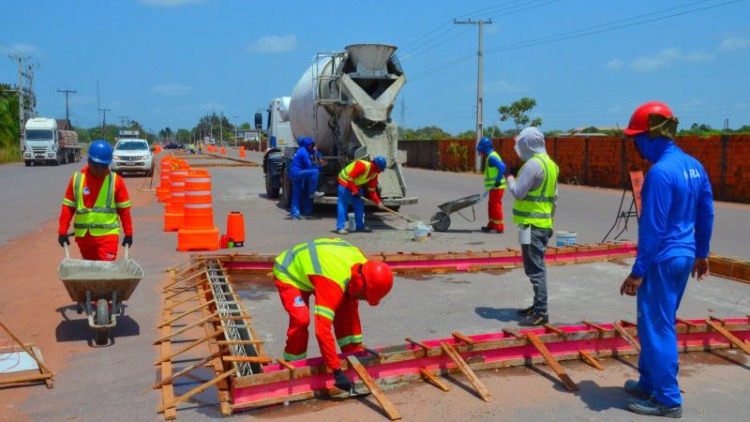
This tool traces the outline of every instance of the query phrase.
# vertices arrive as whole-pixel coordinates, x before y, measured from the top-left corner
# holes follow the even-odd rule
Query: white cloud
[[[271,36],[263,36],[248,46],[249,51],[260,53],[274,53],[290,51],[295,49],[297,45],[297,40],[295,34],[290,34],[283,36],[279,36],[275,35]]]
[[[22,43],[17,43],[7,47],[0,44],[0,54],[6,55],[9,54],[15,54],[27,56],[37,56],[41,55],[40,52],[34,45]]]
[[[622,60],[618,59],[614,59],[609,61],[606,65],[607,70],[617,71],[621,69],[623,67],[624,63]]]
[[[698,51],[683,53],[679,48],[668,48],[650,56],[644,56],[636,59],[630,63],[630,68],[637,72],[652,72],[669,66],[675,62],[702,62],[714,60],[715,56],[709,53]]]
[[[186,5],[193,4],[205,3],[211,0],[138,0],[142,3],[150,6],[163,7],[178,7]]]
[[[730,51],[744,49],[750,47],[750,39],[733,36],[723,39],[719,46],[719,51]]]
[[[188,86],[181,85],[176,83],[169,83],[156,86],[151,88],[151,92],[161,95],[170,96],[182,95],[186,94],[190,92],[192,88]]]
[[[488,93],[509,92],[522,92],[526,90],[521,87],[504,80],[499,81],[493,81],[486,85],[486,89]],[[476,88],[474,85],[474,91]]]

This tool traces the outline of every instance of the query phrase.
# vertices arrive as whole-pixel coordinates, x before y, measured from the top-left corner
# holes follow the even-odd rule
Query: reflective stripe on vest
[[[357,160],[349,164],[339,173],[338,177],[348,183],[353,180],[354,184],[358,186],[364,185],[368,182],[373,179],[377,176],[377,172],[370,173],[372,163],[364,160]],[[361,175],[354,179],[352,179],[349,175],[353,170],[355,165],[358,161],[365,165],[365,171]]]
[[[498,160],[502,161],[501,156],[495,151],[494,151],[488,155],[485,161],[484,174],[484,185],[486,192],[492,189],[506,189],[506,180],[504,174],[500,181],[500,186],[495,188],[495,184],[499,171],[499,167],[494,167],[489,165],[490,157],[496,156]]]
[[[547,154],[536,154],[528,161],[537,160],[541,164],[544,175],[543,183],[535,190],[528,192],[525,198],[515,200],[513,208],[513,222],[517,224],[530,224],[540,228],[552,228],[555,210],[557,182],[559,169]],[[523,165],[519,172],[523,172]]]
[[[366,258],[359,249],[340,239],[318,239],[311,242],[303,243],[281,253],[275,260],[273,272],[275,278],[284,283],[289,284],[303,291],[311,292],[315,289],[309,280],[308,275],[319,275],[331,279],[345,291],[350,279],[352,265],[365,262]]]
[[[93,236],[101,236],[115,234],[119,234],[120,225],[118,219],[117,211],[114,205],[114,194],[116,178],[116,174],[110,173],[106,176],[94,205],[93,208],[86,208],[84,204],[83,196],[82,192],[85,185],[85,174],[81,172],[76,172],[73,177],[73,190],[76,209],[74,220],[74,232],[76,237],[84,237],[87,231]],[[123,204],[129,206],[129,200]]]

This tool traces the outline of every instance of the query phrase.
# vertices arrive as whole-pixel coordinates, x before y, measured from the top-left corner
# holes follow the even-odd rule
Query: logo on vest
[[[297,296],[294,300],[293,307],[304,307],[305,305],[305,304],[301,296]]]
[[[83,194],[86,195],[90,194],[90,192],[88,188],[89,187],[84,187],[83,190]]]

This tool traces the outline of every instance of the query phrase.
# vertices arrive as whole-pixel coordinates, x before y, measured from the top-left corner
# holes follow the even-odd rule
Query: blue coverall
[[[636,144],[642,155],[654,165],[646,174],[641,194],[642,208],[639,224],[637,257],[630,276],[644,279],[637,291],[638,331],[641,347],[639,361],[640,387],[651,394],[659,402],[668,407],[681,405],[682,399],[677,379],[679,365],[678,360],[677,337],[675,326],[676,314],[696,258],[708,258],[714,216],[711,185],[702,164],[681,150],[671,139],[663,137],[650,138],[646,132],[635,137]]]
[[[302,214],[307,215],[312,215],[313,205],[313,195],[317,190],[319,174],[319,169],[312,161],[311,154],[315,153],[312,149],[312,144],[308,145],[300,145],[292,160],[290,171],[290,176],[292,183],[292,193],[290,210],[291,216],[294,220],[300,218],[300,202],[302,202]]]

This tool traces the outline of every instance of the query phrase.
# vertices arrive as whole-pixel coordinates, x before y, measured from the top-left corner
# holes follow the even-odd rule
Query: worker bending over
[[[547,277],[545,260],[546,250],[552,231],[558,191],[557,185],[559,169],[546,152],[544,135],[535,127],[528,127],[521,131],[515,139],[515,151],[524,163],[518,172],[518,180],[512,175],[507,176],[507,189],[515,198],[513,209],[513,223],[519,225],[519,242],[521,246],[525,274],[529,277],[534,293],[533,304],[529,307],[518,311],[518,315],[526,318],[518,324],[524,326],[540,326],[548,322]]]
[[[275,260],[273,273],[282,304],[290,317],[286,345],[283,355],[286,360],[306,359],[310,318],[309,300],[311,295],[315,295],[314,315],[316,336],[322,356],[328,367],[333,373],[336,387],[346,392],[351,392],[352,383],[341,369],[331,328],[335,330],[336,339],[342,353],[363,350],[362,332],[358,308],[358,300],[365,300],[372,306],[377,306],[383,297],[389,293],[393,284],[393,275],[389,266],[381,261],[368,260],[359,249],[340,239],[322,238],[306,243],[299,244],[281,253]]]
[[[84,260],[97,260],[112,261],[116,259],[121,221],[124,232],[123,246],[132,246],[133,227],[130,211],[131,204],[126,186],[121,177],[108,169],[114,152],[108,142],[100,139],[90,144],[88,151],[88,165],[73,175],[67,187],[59,219],[58,241],[61,246],[69,244],[68,231],[72,219],[73,221],[75,239]]]
[[[292,191],[290,211],[292,219],[302,219],[300,212],[300,204],[302,204],[302,214],[306,216],[312,216],[313,204],[313,199],[324,195],[323,192],[317,192],[319,176],[319,167],[312,161],[313,155],[317,153],[314,148],[316,143],[310,138],[303,137],[298,139],[298,148],[292,160],[290,171],[290,176],[292,183]]]
[[[502,204],[502,199],[506,184],[505,173],[506,167],[502,160],[500,155],[494,150],[492,142],[489,138],[482,138],[479,142],[476,149],[481,153],[484,159],[484,185],[485,191],[489,192],[488,209],[488,222],[487,226],[481,227],[481,231],[487,233],[504,233],[504,224]]]
[[[372,161],[360,160],[354,161],[341,170],[338,176],[338,204],[336,232],[341,235],[349,232],[345,227],[349,206],[353,206],[355,217],[355,230],[359,232],[371,232],[372,230],[364,224],[364,203],[362,199],[363,187],[365,187],[370,200],[377,205],[379,209],[386,209],[377,193],[378,175],[385,170],[387,163],[385,157],[377,156]]]
[[[640,399],[632,401],[627,408],[636,413],[677,418],[682,416],[682,398],[677,379],[679,366],[676,328],[676,315],[691,272],[701,280],[709,271],[708,257],[714,216],[711,183],[701,163],[678,147],[673,140],[679,122],[665,103],[649,102],[638,107],[634,112],[624,133],[633,139],[639,153],[653,165],[646,174],[641,193],[642,206],[639,220],[637,256],[630,274],[621,285],[620,293],[632,296],[637,295],[638,334],[641,347],[638,365],[640,380],[627,380],[624,390]]]

